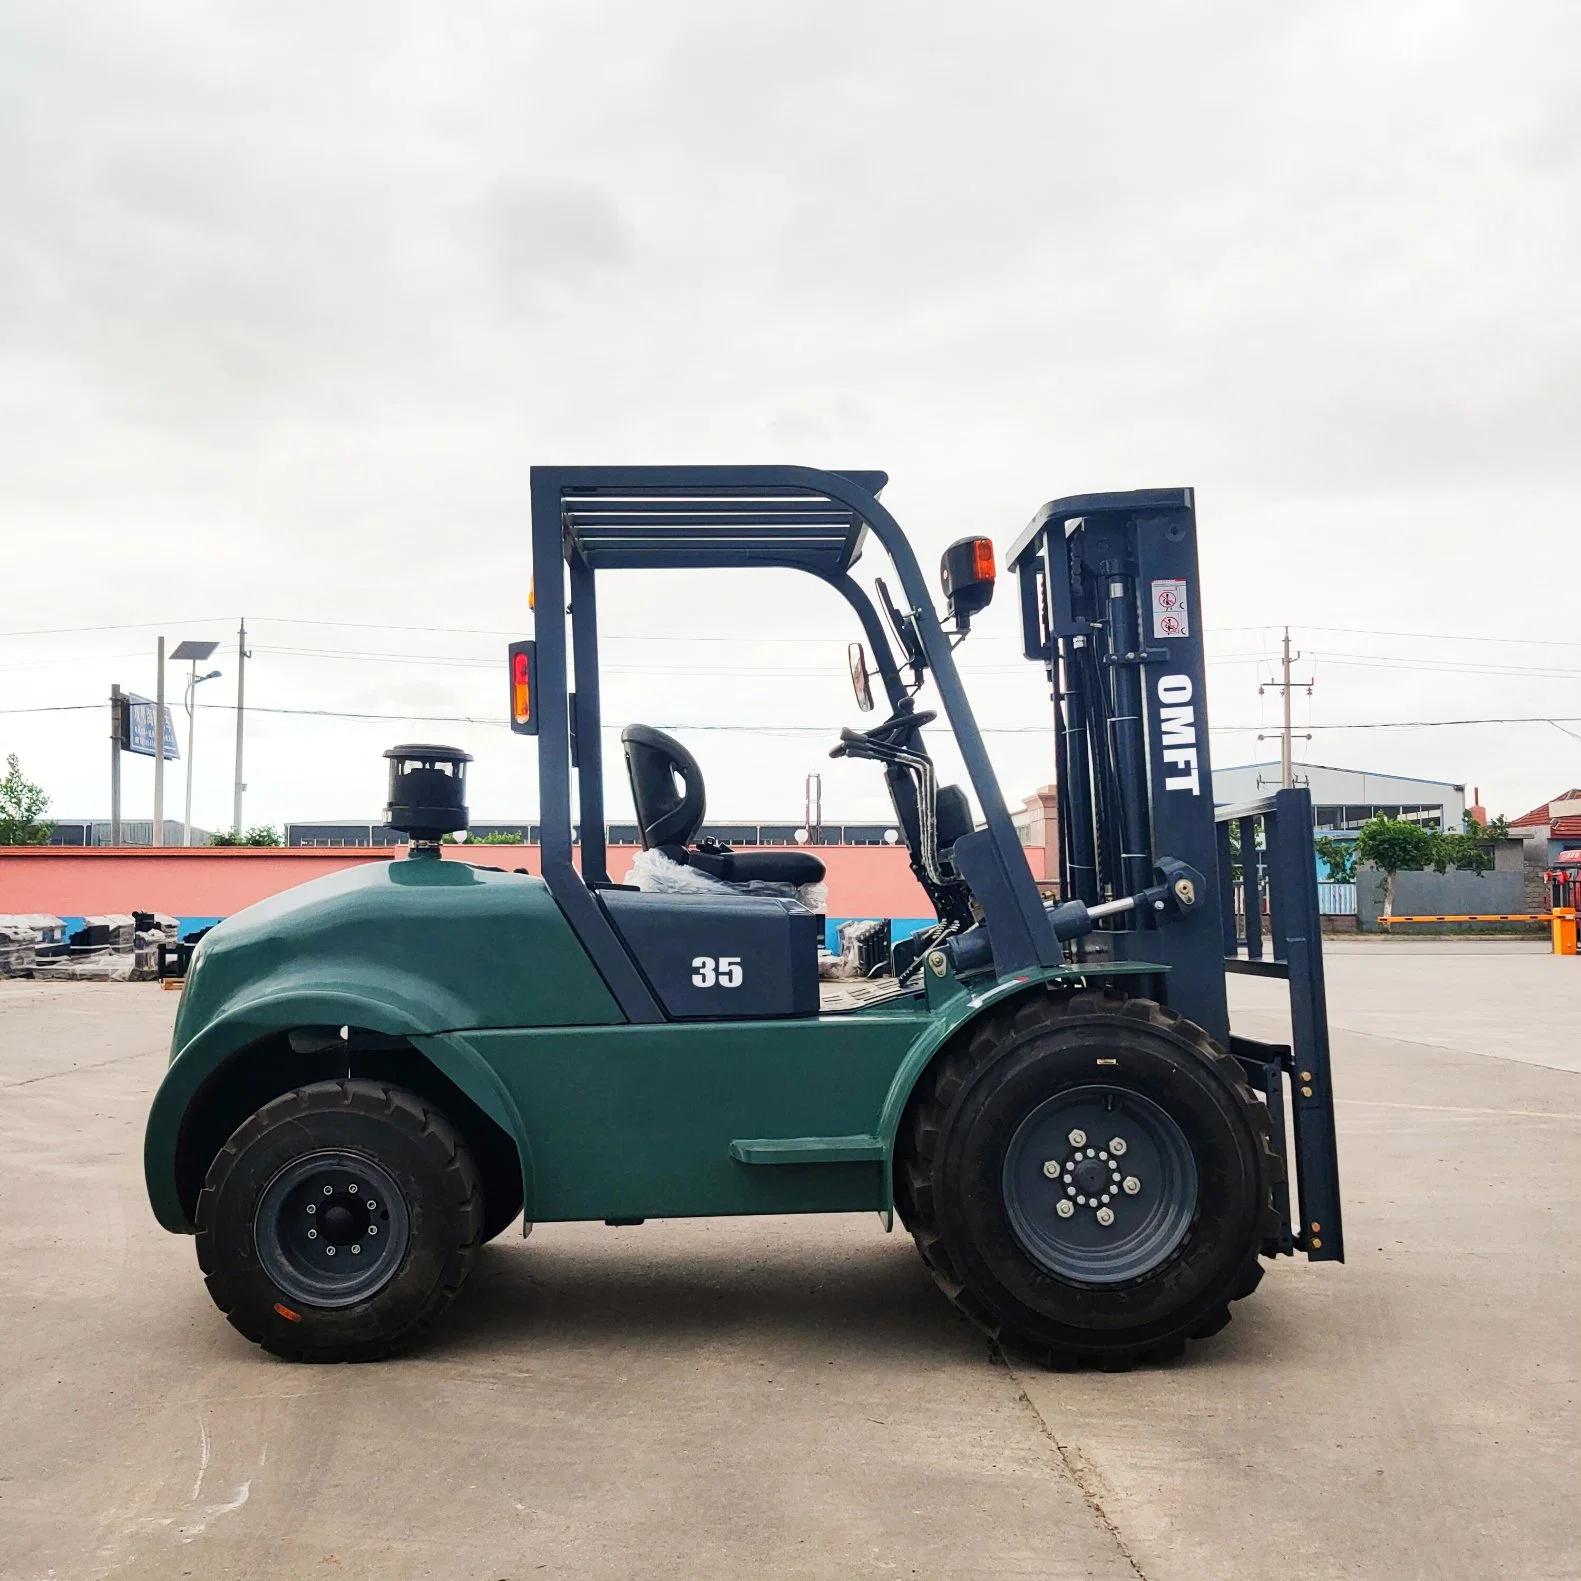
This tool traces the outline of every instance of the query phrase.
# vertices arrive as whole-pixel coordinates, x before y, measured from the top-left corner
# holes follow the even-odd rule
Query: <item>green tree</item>
[[[21,771],[18,756],[13,753],[6,758],[7,772],[0,780],[0,845],[40,845],[48,842],[53,826],[41,818],[50,805],[50,798],[40,787],[27,779]]]
[[[522,836],[516,831],[495,831],[476,838],[469,843],[484,845],[520,845],[524,843]]]
[[[1441,836],[1415,823],[1406,820],[1378,816],[1362,825],[1355,843],[1357,860],[1371,865],[1385,873],[1385,894],[1384,917],[1392,916],[1396,876],[1399,871],[1420,871],[1435,863]]]
[[[1452,868],[1483,874],[1494,865],[1498,844],[1508,838],[1508,821],[1502,817],[1485,826],[1469,812],[1463,816],[1463,832],[1456,834],[1436,834],[1434,850],[1430,865],[1440,874]]]
[[[1335,883],[1349,883],[1355,880],[1357,861],[1356,841],[1341,841],[1327,835],[1319,835],[1314,838],[1314,848],[1317,855],[1325,864],[1329,881]]]
[[[283,843],[280,835],[273,825],[262,825],[251,828],[239,835],[231,831],[214,832],[210,837],[210,846],[280,847]]]

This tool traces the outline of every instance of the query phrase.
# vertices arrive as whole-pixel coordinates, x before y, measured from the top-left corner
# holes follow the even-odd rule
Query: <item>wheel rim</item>
[[[308,1155],[282,1168],[265,1190],[254,1217],[254,1239],[259,1260],[278,1288],[289,1297],[308,1305],[326,1308],[346,1307],[368,1298],[392,1279],[402,1263],[411,1234],[407,1203],[390,1175],[371,1160],[351,1152],[323,1151]]]
[[[1025,1250],[1046,1271],[1074,1281],[1105,1286],[1138,1278],[1157,1268],[1180,1246],[1195,1216],[1199,1177],[1191,1147],[1181,1126],[1157,1103],[1128,1089],[1098,1084],[1065,1090],[1039,1105],[1021,1122],[1008,1147],[1003,1172],[1003,1198],[1012,1229]]]

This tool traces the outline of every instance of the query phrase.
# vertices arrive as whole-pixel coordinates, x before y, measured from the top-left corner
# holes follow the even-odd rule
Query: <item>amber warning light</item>
[[[536,643],[532,640],[523,640],[510,644],[509,651],[511,710],[511,727],[514,732],[532,735],[539,733],[533,705],[536,689]]]
[[[960,540],[950,545],[942,557],[940,571],[941,583],[959,634],[969,630],[971,617],[987,607],[993,596],[996,572],[992,542],[988,538],[976,537]]]

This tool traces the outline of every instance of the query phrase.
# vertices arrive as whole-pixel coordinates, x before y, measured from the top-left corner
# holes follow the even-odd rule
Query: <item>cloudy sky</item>
[[[571,4],[8,2],[0,17],[0,753],[16,751],[63,815],[106,814],[109,683],[151,694],[155,635],[221,639],[220,677],[200,690],[195,819],[229,822],[237,617],[249,619],[247,822],[376,814],[387,744],[449,739],[475,752],[474,816],[530,815],[537,806],[531,747],[500,728],[421,718],[503,715],[503,642],[528,630],[527,474],[533,462],[786,462],[889,470],[887,499],[929,565],[952,537],[983,530],[1003,548],[1042,500],[1073,492],[1188,483],[1197,487],[1218,763],[1267,757],[1278,699],[1257,693],[1288,622],[1317,688],[1299,704],[1311,760],[1466,782],[1510,815],[1581,779],[1581,636],[1573,591],[1581,374],[1581,11],[1557,2],[1015,4]],[[809,770],[823,770],[827,819],[883,814],[877,771],[825,759],[840,724],[856,722],[844,673],[845,607],[806,577],[628,577],[607,590],[607,718],[690,727],[718,816],[794,817]],[[969,686],[1012,801],[1051,775],[1046,690],[1017,653],[1012,600],[1000,600],[963,653]],[[151,808],[151,763],[127,760],[126,814]],[[1336,728],[1492,716],[1561,721],[1451,728]],[[412,716],[361,722],[292,711]]]

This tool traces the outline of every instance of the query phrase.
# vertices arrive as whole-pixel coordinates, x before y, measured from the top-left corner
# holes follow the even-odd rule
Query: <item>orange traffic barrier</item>
[[[1572,907],[1555,907],[1551,915],[1553,954],[1575,956],[1577,952],[1577,909]]]
[[[1490,922],[1547,921],[1558,915],[1558,911],[1550,913],[1508,914],[1464,914],[1380,916],[1377,920],[1381,927],[1401,923],[1461,922]]]

